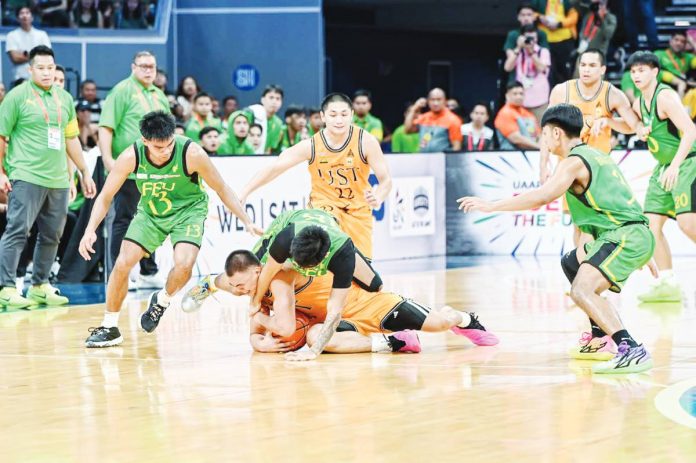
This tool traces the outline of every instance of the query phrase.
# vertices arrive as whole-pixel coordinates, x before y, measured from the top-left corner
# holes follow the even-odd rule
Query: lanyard
[[[593,11],[587,21],[585,29],[583,31],[583,37],[585,37],[588,42],[592,41],[598,32],[599,26],[595,24],[595,15]],[[594,26],[594,28],[591,27]]]
[[[32,88],[34,95],[40,106],[42,110],[45,121],[48,126],[50,126],[50,119],[48,111],[42,99],[36,90]],[[56,105],[57,115],[57,124],[59,128],[61,126],[62,116],[62,110],[60,106],[60,103],[58,99],[57,92],[53,92],[54,101]]]
[[[528,61],[526,55],[526,51],[523,51],[521,55],[521,61],[522,71],[524,76],[532,78],[537,76],[538,74],[532,58],[531,59],[531,55]]]
[[[138,92],[138,96],[140,100],[142,108],[146,110],[146,113],[152,112],[154,110],[160,109],[159,104],[157,100],[149,100],[145,97],[144,93],[139,86],[137,88]],[[155,108],[153,109],[153,101]]]
[[[473,146],[473,131],[472,131],[467,138],[467,145],[468,151],[474,151]],[[477,148],[476,151],[483,151],[484,146],[485,142],[485,139],[482,133],[477,144]]]
[[[683,73],[686,63],[686,58],[682,58],[677,62],[675,58],[670,49],[668,49],[666,53],[670,60],[677,70],[681,73]]]

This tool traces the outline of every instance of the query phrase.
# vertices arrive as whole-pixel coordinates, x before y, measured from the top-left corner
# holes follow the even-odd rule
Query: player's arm
[[[243,203],[247,197],[256,190],[267,184],[292,167],[304,161],[309,161],[311,157],[311,139],[306,139],[283,151],[277,158],[273,164],[259,171],[247,184],[242,190],[240,197]]]
[[[363,148],[369,166],[376,176],[379,183],[376,188],[367,190],[365,194],[368,204],[374,209],[379,209],[390,193],[392,186],[392,180],[388,165],[379,143],[375,137],[365,132],[362,142]]]
[[[611,85],[609,92],[609,107],[610,111],[619,113],[620,118],[603,118],[601,123],[597,124],[597,129],[593,124],[593,131],[599,132],[603,127],[605,122],[612,130],[625,134],[633,134],[642,130],[642,124],[636,114],[631,107],[628,97],[624,93]]]
[[[130,174],[133,172],[136,166],[135,149],[131,146],[124,151],[118,158],[111,173],[107,177],[106,181],[101,191],[95,200],[90,218],[79,246],[79,254],[86,260],[91,260],[90,253],[94,253],[93,245],[96,241],[96,229],[103,220],[107,213],[114,197]]]
[[[549,162],[550,154],[548,149],[544,142],[543,138],[542,136],[539,142],[540,158],[540,181],[542,185],[547,181],[551,174],[549,167]],[[565,98],[564,97],[567,83],[555,85],[550,94],[549,107],[559,104],[564,102]]]
[[[582,161],[576,157],[571,157],[561,161],[552,177],[538,189],[510,198],[491,202],[483,200],[477,197],[464,197],[457,200],[460,209],[467,213],[477,210],[483,212],[506,211],[523,211],[538,208],[551,202],[565,193],[582,173],[583,169],[587,170]]]
[[[681,138],[677,153],[667,169],[663,173],[660,179],[661,184],[665,190],[670,191],[676,185],[679,173],[679,168],[682,163],[690,152],[693,145],[696,140],[696,127],[683,106],[677,93],[671,90],[666,90],[659,93],[657,101],[658,114],[664,115],[661,119],[669,118],[681,134]]]
[[[296,328],[295,313],[295,304],[294,281],[295,272],[291,271],[281,271],[275,276],[270,285],[270,289],[273,295],[274,300],[273,305],[273,316],[268,315],[259,310],[252,318],[252,323],[257,323],[263,326],[267,330],[279,336],[289,336],[293,334]]]
[[[246,213],[240,201],[235,193],[225,182],[219,172],[203,149],[197,143],[191,143],[186,154],[187,165],[192,173],[196,172],[218,195],[227,208],[242,221],[245,226],[246,230],[255,235],[259,236],[263,234],[263,230],[255,226],[252,220]]]

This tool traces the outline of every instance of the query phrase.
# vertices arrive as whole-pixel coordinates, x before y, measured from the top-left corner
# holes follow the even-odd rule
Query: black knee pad
[[[376,273],[370,284],[366,285],[362,282],[354,278],[353,281],[361,288],[366,291],[371,292],[379,292],[383,284],[381,277]]]
[[[561,260],[561,266],[568,280],[572,284],[579,270],[580,264],[578,261],[576,251],[578,250],[574,250],[569,252],[564,255]]]

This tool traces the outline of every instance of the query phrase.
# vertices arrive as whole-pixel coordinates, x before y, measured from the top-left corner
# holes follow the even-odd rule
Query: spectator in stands
[[[285,110],[285,124],[283,131],[281,145],[281,150],[291,147],[303,140],[309,138],[307,127],[307,116],[306,111],[303,107],[292,105]]]
[[[214,117],[218,117],[218,115],[220,111],[220,102],[218,99],[211,95],[211,113]]]
[[[7,213],[7,226],[0,242],[0,304],[7,308],[24,308],[41,303],[51,305],[65,304],[70,301],[48,283],[49,272],[53,264],[66,219],[71,179],[68,173],[68,157],[77,166],[83,180],[85,196],[92,198],[97,191],[77,140],[78,129],[72,96],[54,85],[55,65],[53,51],[45,46],[37,46],[30,51],[29,57],[31,81],[26,82],[9,92],[0,112],[0,190],[11,193]],[[32,286],[24,299],[15,287],[18,263],[26,242],[28,233],[35,221],[38,227],[37,243],[34,252],[34,268],[32,276]],[[34,105],[25,104],[28,100],[35,101]],[[36,111],[37,106],[46,111]]]
[[[526,38],[521,34],[521,28],[528,25],[534,26],[537,30],[538,44],[545,49],[549,47],[546,33],[537,28],[536,13],[531,3],[526,2],[519,5],[517,12],[517,18],[520,25],[519,27],[508,32],[504,46],[504,50],[508,59],[515,50],[519,50],[524,44]],[[510,79],[514,82],[514,75],[510,75]]]
[[[185,76],[180,82],[176,92],[177,102],[183,109],[183,118],[186,122],[191,116],[193,101],[196,95],[202,92],[202,90],[193,76]]]
[[[70,28],[104,28],[104,22],[102,14],[97,7],[96,0],[78,0],[74,4],[70,14]]]
[[[391,153],[419,153],[419,133],[408,133],[404,130],[406,125],[402,124],[395,129],[391,138]],[[407,103],[406,110],[404,114],[404,119],[405,119],[411,106],[411,102]]]
[[[79,128],[79,138],[83,150],[87,151],[97,146],[98,140],[98,123],[95,123],[92,118],[92,105],[86,100],[79,100],[76,106],[77,119]]]
[[[175,135],[185,136],[185,125],[182,123],[177,122],[175,126]]]
[[[383,125],[381,120],[370,113],[372,106],[372,97],[370,92],[364,89],[360,89],[353,94],[353,107],[354,113],[353,120],[353,124],[361,128],[374,136],[381,142],[383,138]]]
[[[200,141],[200,145],[206,152],[210,156],[218,154],[218,150],[220,146],[220,132],[217,127],[207,126],[202,129],[197,136]]]
[[[691,53],[685,52],[687,40],[685,31],[677,31],[673,33],[669,42],[669,48],[662,50],[658,50],[654,52],[660,61],[660,80],[674,87],[682,98],[683,98],[688,88],[696,86],[696,82],[688,78],[688,72],[696,68],[696,56]]]
[[[80,101],[89,104],[92,122],[98,123],[101,112],[102,101],[98,97],[97,90],[97,86],[94,80],[85,79],[80,86]]]
[[[102,111],[99,123],[98,142],[102,160],[107,171],[111,171],[118,156],[140,138],[139,122],[145,114],[157,110],[168,111],[169,103],[164,93],[153,84],[157,69],[155,56],[146,50],[136,54],[131,65],[131,75],[114,86],[102,105]],[[114,218],[111,232],[110,249],[111,263],[116,261],[123,238],[136,211],[140,196],[134,179],[127,179],[114,198]],[[164,282],[157,278],[158,268],[152,255],[140,261],[140,276],[136,285],[141,288],[160,288]]]
[[[249,121],[250,116],[243,111],[237,111],[230,115],[228,122],[230,128],[224,138],[218,151],[222,154],[255,154],[254,150],[246,139],[249,133],[250,122]]]
[[[580,11],[582,19],[580,25],[578,46],[576,50],[578,57],[575,64],[574,78],[579,78],[579,56],[588,49],[599,49],[606,57],[610,41],[614,35],[617,24],[616,16],[610,12],[607,5],[608,0],[590,0],[590,2],[586,7],[581,3]]]
[[[40,18],[42,27],[57,27],[66,28],[70,27],[70,21],[68,13],[68,9],[67,0],[54,0],[42,1],[40,0],[35,2],[35,10]]]
[[[427,100],[421,97],[407,112],[404,124],[407,133],[419,132],[419,144],[421,152],[460,151],[462,139],[461,130],[461,120],[445,106],[446,95],[443,89],[435,88],[429,92]],[[422,113],[428,106],[430,111]]]
[[[0,82],[0,104],[1,104],[5,97],[6,92],[6,88],[4,84],[5,83]]]
[[[321,118],[321,112],[320,108],[313,107],[308,110],[309,115],[308,120],[308,135],[312,136],[323,128],[324,124]]]
[[[46,33],[33,27],[33,16],[30,7],[21,7],[17,9],[16,14],[20,27],[8,33],[6,43],[6,49],[11,61],[13,64],[13,80],[29,78],[29,51],[40,44],[51,48],[51,43]]]
[[[214,116],[212,109],[212,102],[211,98],[207,93],[201,92],[194,97],[192,115],[186,125],[185,135],[195,141],[199,141],[199,132],[205,127],[214,127],[220,131],[222,130],[220,119]]]
[[[66,81],[65,73],[65,69],[63,66],[56,64],[55,67],[55,72],[54,85],[62,89],[65,89],[65,79]]]
[[[277,116],[277,112],[281,109],[284,95],[283,89],[278,85],[269,85],[264,90],[262,94],[261,103],[253,105],[249,107],[254,116],[254,121],[262,126],[263,130],[262,136],[263,140],[264,148],[255,154],[271,153],[275,154],[279,153],[282,139],[283,121]]]
[[[98,7],[103,19],[103,27],[107,29],[113,29],[115,25],[115,10],[114,5],[112,0],[99,0],[97,3]]]
[[[576,28],[579,17],[578,12],[571,0],[534,0],[532,4],[539,15],[540,27],[547,35],[551,56],[551,80],[553,84],[564,82],[569,79],[572,74],[570,67],[571,54],[575,48]]]
[[[224,129],[227,129],[227,120],[232,113],[238,110],[238,101],[236,97],[231,95],[229,95],[223,98],[222,105],[222,113],[220,115]]]
[[[144,29],[148,28],[147,17],[147,9],[141,0],[125,0],[125,4],[116,10],[115,15],[115,26],[119,29]]]
[[[623,0],[623,11],[624,13],[623,22],[626,38],[629,44],[634,50],[639,48],[638,38],[639,32],[643,32],[647,37],[648,43],[647,45],[649,49],[654,50],[659,46],[659,42],[655,17],[655,7],[654,0]],[[639,13],[643,21],[642,27],[639,31],[639,24],[637,12]]]
[[[170,93],[167,88],[168,81],[168,77],[166,73],[163,69],[158,68],[156,74],[154,85],[162,91],[165,95],[169,95]]]
[[[493,139],[494,133],[492,129],[485,125],[490,120],[489,108],[486,103],[478,102],[473,108],[470,114],[471,122],[466,124],[462,125],[461,130],[463,138],[463,149],[467,151],[485,151],[493,148]]]
[[[515,80],[522,83],[525,89],[525,97],[524,106],[534,113],[539,122],[549,102],[550,87],[548,78],[551,62],[549,50],[538,45],[538,36],[534,26],[527,25],[522,27],[521,32],[525,38],[523,46],[509,54],[504,64],[504,71],[509,72],[514,71]]]
[[[263,144],[263,140],[262,136],[263,132],[263,127],[257,123],[253,123],[249,129],[249,133],[247,137],[247,141],[250,145],[256,154],[262,148]]]
[[[500,148],[505,150],[510,149],[539,149],[539,143],[538,143],[540,132],[539,124],[533,113],[523,107],[525,92],[523,84],[515,82],[507,85],[506,100],[506,104],[501,108],[496,117],[494,124],[500,139]]]

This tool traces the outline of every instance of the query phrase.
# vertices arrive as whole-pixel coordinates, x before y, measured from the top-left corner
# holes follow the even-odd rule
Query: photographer
[[[519,27],[508,32],[503,49],[508,59],[513,52],[513,51],[523,46],[524,44],[525,37],[522,37],[521,28],[527,25],[532,25],[537,29],[538,44],[544,48],[548,48],[549,46],[545,32],[539,30],[536,25],[536,12],[529,2],[524,3],[520,4],[517,10],[517,19],[519,23]],[[511,81],[514,81],[514,75],[511,75]]]
[[[607,5],[609,0],[585,0],[578,5],[583,19],[578,32],[578,47],[574,54],[578,57],[588,49],[599,49],[606,57],[608,50],[609,44],[615,32],[617,25],[617,20],[615,15],[610,12]],[[576,62],[574,74],[574,78],[578,78],[578,62]]]
[[[550,89],[548,77],[551,64],[551,59],[549,50],[538,45],[538,36],[534,25],[526,25],[521,28],[523,40],[523,45],[516,48],[509,55],[504,64],[505,72],[514,72],[514,80],[523,84],[525,90],[524,107],[530,110],[539,122],[548,104]]]

